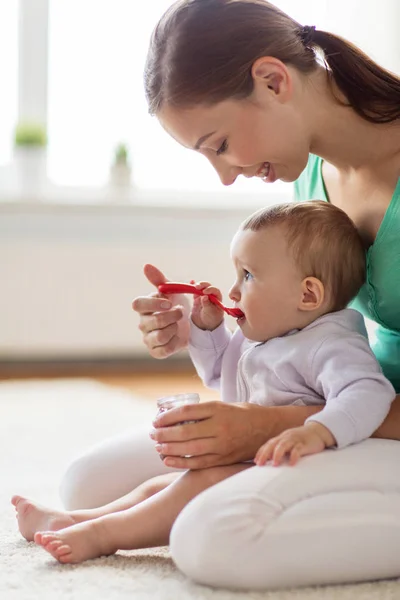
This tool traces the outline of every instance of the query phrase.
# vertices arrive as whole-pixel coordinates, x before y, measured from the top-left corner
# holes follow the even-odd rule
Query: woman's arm
[[[390,412],[382,424],[375,432],[371,437],[378,438],[400,440],[400,395],[397,395],[393,402],[391,406]]]
[[[241,462],[253,459],[257,451],[265,442],[286,430],[303,425],[307,418],[323,409],[324,405],[316,406],[298,406],[266,407],[248,403],[229,404],[218,401],[185,406],[162,413],[153,423],[155,429],[150,433],[157,446],[157,450],[165,456],[164,464],[171,467],[186,469],[198,469]],[[400,440],[400,396],[397,396],[385,421],[373,435],[373,437]],[[185,421],[198,421],[187,424],[181,424]]]
[[[172,467],[186,469],[198,469],[252,460],[260,446],[286,429],[302,425],[308,417],[321,410],[323,406],[314,407],[308,406],[266,407],[248,403],[229,404],[218,401],[185,406],[161,413],[153,423],[154,427],[150,435],[157,445],[156,450],[165,456],[164,465]]]

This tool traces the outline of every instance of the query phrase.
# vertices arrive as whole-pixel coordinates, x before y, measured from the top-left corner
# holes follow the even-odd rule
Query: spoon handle
[[[202,290],[193,285],[184,283],[176,282],[166,282],[158,286],[158,290],[163,294],[188,293],[202,296],[204,294]],[[240,309],[232,308],[225,307],[219,299],[213,294],[209,294],[208,297],[211,302],[220,308],[224,311],[229,315],[237,318],[244,315]]]

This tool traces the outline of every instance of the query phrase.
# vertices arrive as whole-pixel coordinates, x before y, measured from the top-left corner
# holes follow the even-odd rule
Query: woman
[[[267,182],[296,180],[296,200],[323,199],[340,207],[352,218],[363,237],[367,249],[368,279],[356,301],[359,309],[379,325],[375,352],[386,374],[400,393],[400,80],[344,40],[332,34],[303,26],[264,0],[180,0],[167,11],[155,29],[150,46],[145,77],[149,110],[178,142],[207,156],[225,185],[233,184],[238,175],[257,176]],[[171,534],[171,553],[182,571],[201,583],[245,589],[349,581],[400,575],[398,560],[400,549],[400,482],[398,476],[400,445],[391,440],[400,439],[400,396],[396,398],[388,417],[374,436],[388,440],[370,440],[337,453],[329,452],[302,460],[296,468],[249,468],[201,494],[178,516]],[[133,432],[102,445],[72,465],[63,482],[63,501],[71,508],[97,505],[121,496],[151,477],[176,469],[209,468],[251,460],[260,445],[285,429],[301,425],[317,408],[295,406],[270,408],[209,402],[192,407],[184,416],[201,421],[186,427],[175,425],[183,420],[180,409],[163,414],[151,435],[166,456],[163,466],[146,432]],[[152,357],[167,357],[187,345],[188,325],[184,299],[177,297],[162,298],[156,291],[152,296],[136,298],[132,306],[140,315],[140,328]],[[144,273],[155,286],[167,279],[155,266],[147,265]]]

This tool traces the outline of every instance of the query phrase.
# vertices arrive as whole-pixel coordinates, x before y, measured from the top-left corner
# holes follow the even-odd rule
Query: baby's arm
[[[207,387],[219,390],[221,377],[222,365],[222,359],[230,343],[232,336],[232,332],[223,323],[216,329],[212,331],[205,331],[197,328],[192,321],[190,325],[189,351],[190,357],[199,376]]]
[[[306,424],[318,423],[324,426],[332,433],[337,447],[341,448],[370,437],[384,420],[396,395],[393,387],[382,371],[371,349],[367,338],[360,334],[351,334],[345,337],[339,335],[331,336],[320,345],[313,358],[309,385],[318,391],[326,402],[323,410],[307,419]]]
[[[222,294],[218,289],[205,282],[201,282],[196,285],[206,294],[203,296],[195,296],[191,314],[189,348],[189,354],[199,376],[207,387],[219,390],[220,386],[222,363],[223,356],[230,342],[233,333],[225,326],[223,310],[208,301],[207,294],[211,293],[215,295],[218,299],[222,299]]]
[[[371,350],[367,339],[360,334],[354,334],[343,338],[339,335],[331,336],[322,342],[311,361],[312,366],[307,384],[325,398],[326,404],[323,410],[308,418],[303,426],[287,430],[260,447],[255,458],[256,465],[263,465],[270,459],[274,465],[280,465],[285,456],[289,455],[289,464],[294,465],[301,456],[322,452],[325,448],[334,446],[340,448],[370,437],[383,421],[389,412],[390,406],[395,397],[395,392],[391,384],[382,373],[379,365]]]

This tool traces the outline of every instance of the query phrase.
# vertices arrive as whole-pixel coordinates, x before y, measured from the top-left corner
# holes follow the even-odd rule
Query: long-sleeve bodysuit
[[[200,330],[192,323],[189,349],[192,360],[199,375],[207,386],[220,390],[223,402],[250,402],[266,406],[289,405],[325,405],[324,409],[307,420],[324,424],[336,439],[337,447],[343,447],[370,437],[383,421],[388,413],[395,394],[394,388],[384,375],[370,347],[362,316],[354,309],[344,309],[321,317],[303,329],[292,331],[283,336],[262,343],[246,340],[239,327],[233,334],[223,323],[213,332]]]

